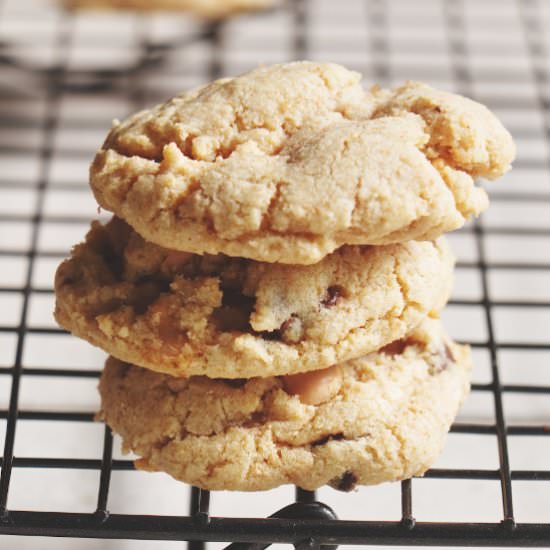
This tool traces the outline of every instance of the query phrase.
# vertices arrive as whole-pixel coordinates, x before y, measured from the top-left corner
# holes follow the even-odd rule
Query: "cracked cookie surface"
[[[340,389],[330,399],[317,405],[304,404],[298,396],[286,393],[284,380],[278,377],[248,379],[237,385],[235,381],[197,377],[179,379],[146,370],[109,358],[100,382],[102,417],[111,428],[122,436],[124,448],[142,457],[136,464],[139,468],[165,472],[182,481],[210,490],[261,490],[292,483],[310,491],[327,483],[342,490],[350,490],[357,484],[373,484],[404,479],[424,473],[437,459],[452,421],[468,391],[471,367],[469,348],[449,341],[438,320],[428,319],[405,338],[377,352],[342,364]]]
[[[145,241],[122,220],[114,217],[107,225],[93,224],[85,242],[75,247],[70,258],[61,264],[56,275],[56,318],[60,325],[124,361],[179,376],[201,374],[213,377],[234,378],[275,375],[320,369],[344,360],[370,352],[406,334],[432,311],[439,311],[447,301],[451,288],[454,259],[444,241],[415,242],[377,247],[344,246],[314,265],[298,266],[265,263],[220,255],[203,256],[171,251]]]
[[[485,191],[474,185],[474,177],[496,178],[508,169],[516,151],[510,135],[491,112],[478,103],[456,95],[435,90],[425,84],[410,82],[394,90],[362,89],[360,75],[337,65],[303,62],[260,68],[237,78],[221,80],[176,97],[166,103],[136,114],[113,128],[93,162],[90,173],[91,186],[100,205],[126,220],[147,240],[170,249],[198,253],[223,254],[270,262],[313,264],[343,244],[378,245],[414,240],[431,240],[463,225],[466,219],[483,211],[489,203]]]
[[[265,8],[275,4],[277,0],[64,0],[63,3],[66,7],[74,9],[120,9],[143,10],[147,11],[158,10],[189,11],[198,15],[214,19],[231,15],[235,13]]]

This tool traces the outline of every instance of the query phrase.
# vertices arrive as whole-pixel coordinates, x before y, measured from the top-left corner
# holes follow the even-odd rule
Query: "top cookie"
[[[237,12],[265,8],[274,4],[275,0],[64,0],[65,6],[69,8],[84,9],[111,9],[154,10],[166,10],[177,11],[181,10],[190,11],[198,15],[214,19],[224,17]]]
[[[483,105],[412,81],[392,91],[375,88],[366,92],[359,83],[360,75],[333,64],[298,62],[261,68],[236,78],[221,80],[179,96],[148,111],[142,111],[113,128],[91,166],[91,186],[100,205],[122,217],[145,238],[167,248],[198,253],[220,253],[270,262],[312,264],[343,244],[385,244],[413,240],[432,240],[442,233],[461,227],[467,218],[484,210],[488,203],[485,191],[474,186],[474,177],[496,178],[508,169],[516,151],[510,135]]]

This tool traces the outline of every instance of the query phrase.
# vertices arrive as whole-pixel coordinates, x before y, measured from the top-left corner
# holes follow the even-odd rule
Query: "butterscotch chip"
[[[342,245],[380,245],[413,240],[433,240],[445,232],[461,227],[469,217],[479,215],[488,205],[487,193],[473,184],[476,177],[497,178],[508,169],[516,151],[511,137],[491,112],[474,101],[434,89],[425,84],[409,82],[393,90],[362,89],[359,74],[333,64],[299,62],[260,68],[236,78],[221,80],[180,95],[163,104],[136,114],[113,128],[91,166],[91,185],[99,204],[124,219],[147,240],[170,249],[250,258],[261,261],[312,265]]]
[[[288,378],[271,377],[242,380],[237,384],[224,380],[195,377],[180,380],[109,358],[100,382],[103,418],[121,436],[125,447],[141,457],[136,466],[152,471],[163,471],[182,481],[210,490],[264,490],[284,484],[293,484],[311,490],[327,484],[346,492],[357,486],[399,480],[423,474],[437,459],[457,410],[468,392],[471,366],[469,348],[449,341],[438,320],[427,319],[404,341],[405,345],[397,354],[375,353],[342,364],[335,369],[340,378],[337,391],[321,402],[312,404],[289,392]]]
[[[215,19],[231,15],[235,13],[266,8],[277,3],[277,0],[62,0],[64,5],[68,8],[75,9],[125,9],[149,11],[158,10],[185,11],[189,11],[201,16]]]
[[[367,353],[403,336],[432,311],[440,311],[448,298],[452,282],[453,257],[444,242],[416,242],[376,247],[344,246],[313,266],[271,264],[224,256],[179,255],[145,241],[122,221],[115,218],[105,226],[94,222],[85,242],[75,247],[70,258],[59,267],[56,276],[56,319],[63,327],[122,360],[155,370],[181,376],[204,374],[211,377],[236,378],[290,374],[325,368],[341,361]]]
[[[314,405],[318,405],[331,399],[339,392],[342,381],[342,375],[340,365],[336,365],[325,369],[296,374],[283,377],[283,382],[285,390],[292,395],[297,395],[303,403]]]

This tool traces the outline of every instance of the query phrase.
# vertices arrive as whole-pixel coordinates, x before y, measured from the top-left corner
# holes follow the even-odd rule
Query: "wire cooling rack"
[[[41,0],[1,0],[0,7],[0,436],[4,441],[0,488],[0,547],[28,548],[17,535],[72,537],[69,546],[57,539],[55,548],[141,548],[139,540],[186,541],[196,550],[206,542],[236,543],[232,548],[262,548],[271,543],[291,543],[306,549],[326,545],[425,545],[550,546],[550,117],[549,42],[544,30],[550,22],[550,4],[533,0],[340,0],[291,1],[273,10],[208,24],[187,16],[83,15],[64,12]],[[411,77],[472,96],[492,106],[514,134],[520,150],[514,171],[490,188],[492,207],[482,220],[449,237],[459,257],[455,294],[443,317],[455,337],[473,344],[475,364],[473,392],[451,433],[442,459],[423,478],[341,494],[325,488],[316,493],[284,488],[258,494],[212,493],[189,488],[162,475],[136,472],[131,460],[118,454],[119,442],[92,418],[98,405],[95,387],[104,355],[56,328],[51,317],[53,271],[71,245],[81,239],[96,208],[87,186],[87,166],[112,120],[184,89],[226,74],[240,73],[258,64],[306,58],[339,62],[364,73],[366,83],[394,84]],[[89,546],[79,538],[104,539]],[[49,548],[46,537],[34,547]],[[129,539],[112,546],[107,539]]]

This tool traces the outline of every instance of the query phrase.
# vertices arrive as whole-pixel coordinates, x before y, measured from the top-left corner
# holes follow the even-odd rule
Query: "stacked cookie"
[[[508,167],[515,153],[511,137],[488,109],[467,99],[412,82],[394,90],[362,89],[359,75],[336,65],[301,62],[262,68],[236,78],[217,81],[116,124],[91,166],[91,186],[100,205],[116,215],[106,226],[94,222],[85,242],[77,246],[56,274],[56,318],[63,327],[110,353],[100,384],[103,418],[123,439],[125,448],[139,454],[138,468],[171,473],[176,478],[206,489],[262,490],[290,482],[309,490],[328,483],[340,489],[421,475],[437,458],[448,430],[469,387],[470,359],[468,348],[451,342],[437,317],[450,295],[454,259],[440,234],[458,228],[489,205],[485,192],[474,185],[474,177],[498,178]]]

